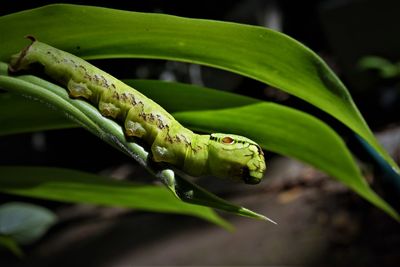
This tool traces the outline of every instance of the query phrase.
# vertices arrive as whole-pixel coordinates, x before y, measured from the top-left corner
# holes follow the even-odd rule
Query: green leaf
[[[254,99],[233,94],[190,85],[158,81],[134,80],[127,80],[126,82],[140,91],[158,102],[162,102],[163,107],[172,112],[179,121],[190,128],[208,132],[214,131],[229,132],[234,132],[248,136],[259,142],[263,148],[284,155],[296,158],[320,169],[331,175],[377,206],[388,212],[398,219],[398,214],[368,187],[360,173],[350,153],[339,136],[329,127],[320,121],[304,113],[280,105],[258,101]],[[195,110],[207,110],[212,109],[212,111],[200,112],[181,112]]]
[[[0,235],[0,247],[2,246],[10,251],[15,255],[18,257],[22,258],[24,255],[23,251],[21,249],[15,240],[13,239],[9,236]]]
[[[261,27],[206,20],[190,19],[167,15],[130,12],[94,7],[56,4],[0,17],[0,30],[3,39],[0,45],[0,60],[8,60],[11,54],[18,52],[26,43],[21,37],[30,34],[41,40],[63,50],[71,52],[87,59],[127,57],[168,59],[197,63],[228,70],[272,85],[309,102],[335,117],[367,141],[392,167],[398,174],[400,171],[397,165],[377,142],[343,84],[323,61],[312,51],[286,35]]]
[[[54,213],[47,209],[33,204],[17,202],[10,202],[0,206],[0,234],[3,235],[8,236],[15,240],[20,244],[30,244],[43,236],[47,231],[56,221],[56,217]]]
[[[181,196],[183,200],[193,203],[232,212],[238,215],[259,219],[273,221],[262,215],[256,213],[223,200],[179,176],[176,176],[174,171],[161,165],[149,164],[149,154],[146,149],[135,143],[127,140],[121,127],[115,122],[102,116],[97,109],[85,101],[69,98],[65,89],[34,76],[20,76],[17,78],[0,75],[0,87],[46,103],[49,106],[63,112],[69,118],[74,120],[91,132],[121,151],[134,158],[151,173],[160,179],[177,197]]]
[[[44,130],[59,129],[75,127],[79,125],[67,119],[59,112],[49,112],[49,108],[35,101],[30,101],[20,96],[11,94],[0,94],[0,135],[6,135],[29,132]]]
[[[261,102],[261,101],[250,97],[198,86],[175,82],[170,82],[154,80],[133,80],[123,80],[124,82],[141,92],[149,98],[154,100],[169,112],[188,111],[215,109],[220,109],[238,107]]]
[[[382,78],[387,79],[396,77],[400,75],[400,69],[398,65],[392,63],[388,60],[384,58],[375,56],[364,56],[358,63],[358,65],[361,70],[375,70],[379,71],[379,74]]]
[[[346,146],[339,136],[328,126],[314,117],[296,110],[272,103],[265,102],[241,107],[219,110],[184,112],[173,113],[174,117],[189,128],[207,132],[211,131],[228,132],[243,134],[256,141],[265,149],[296,158],[313,165],[331,175],[352,189],[367,200],[383,210],[397,220],[400,218],[396,211],[375,193],[366,183]]]
[[[0,169],[0,192],[4,193],[66,202],[79,203],[86,203],[109,206],[116,206],[143,210],[155,212],[172,213],[195,216],[206,220],[231,230],[231,225],[215,214],[214,210],[204,207],[185,203],[176,198],[164,187],[140,184],[131,182],[117,181],[82,172],[64,169],[36,167],[22,167],[24,166],[10,167],[2,166]]]
[[[18,133],[31,132],[35,131],[57,129],[77,127],[78,125],[70,120],[67,120],[61,112],[50,112],[48,107],[35,101],[29,101],[24,97],[12,94],[0,93],[0,136]],[[8,75],[7,70],[8,66],[5,62],[0,62],[0,75]]]

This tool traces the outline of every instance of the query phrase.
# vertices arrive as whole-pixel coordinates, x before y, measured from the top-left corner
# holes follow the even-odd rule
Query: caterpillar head
[[[208,166],[212,174],[218,177],[225,177],[243,181],[248,184],[256,184],[260,182],[266,169],[265,159],[261,147],[253,141],[247,138],[241,136],[230,134],[215,133],[210,135],[208,154]]]

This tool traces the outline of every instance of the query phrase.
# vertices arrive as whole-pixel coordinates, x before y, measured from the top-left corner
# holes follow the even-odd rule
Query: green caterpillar
[[[150,145],[154,162],[165,162],[176,166],[190,175],[197,176],[210,174],[218,177],[244,181],[249,184],[258,184],[261,180],[266,168],[263,152],[259,145],[247,138],[231,134],[214,133],[210,135],[202,135],[196,134],[184,127],[178,122],[166,111],[156,103],[122,82],[78,57],[40,42],[33,37],[28,37],[33,42],[20,52],[12,57],[9,67],[10,73],[28,69],[32,63],[38,63],[43,66],[46,74],[68,88],[70,97],[86,99],[97,106],[102,115],[123,122],[124,129],[127,136],[132,136],[140,138]]]

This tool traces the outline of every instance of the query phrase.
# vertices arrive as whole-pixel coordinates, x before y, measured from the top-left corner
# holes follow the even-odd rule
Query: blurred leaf
[[[375,56],[368,56],[361,58],[361,59],[358,64],[359,68],[362,70],[375,70],[379,71],[379,75],[383,78],[393,78],[400,75],[400,66],[397,65],[392,63],[388,60],[384,58]]]
[[[195,216],[211,222],[226,228],[231,229],[231,225],[217,215],[213,210],[201,206],[188,204],[181,201],[172,195],[166,188],[159,186],[147,185],[130,182],[118,181],[113,180],[82,172],[64,169],[36,167],[25,167],[21,166],[13,167],[3,167],[0,167],[0,192],[4,193],[66,202],[79,203],[87,203],[100,205],[126,207],[155,212],[172,213]]]
[[[0,17],[0,30],[3,39],[0,45],[0,60],[8,60],[11,55],[19,51],[27,43],[21,38],[28,34],[36,36],[39,40],[87,59],[112,58],[152,58],[176,60],[202,64],[228,70],[272,85],[311,103],[330,114],[346,125],[367,141],[391,166],[398,174],[400,171],[397,165],[377,142],[354,103],[346,88],[321,58],[312,51],[293,39],[283,34],[261,27],[208,20],[190,19],[167,15],[130,12],[96,7],[56,4]]]
[[[24,255],[23,252],[15,240],[13,240],[10,236],[6,236],[0,235],[0,247],[3,247],[7,249],[13,253],[15,255],[21,258]]]
[[[0,234],[11,237],[14,240],[21,244],[30,244],[43,236],[46,232],[56,221],[56,216],[50,210],[33,204],[16,202],[11,202],[0,205]]]

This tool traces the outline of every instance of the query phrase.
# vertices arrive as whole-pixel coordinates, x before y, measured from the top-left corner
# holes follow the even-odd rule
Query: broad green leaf
[[[35,241],[44,235],[47,230],[56,222],[56,215],[48,209],[28,203],[14,202],[9,202],[0,206],[0,234],[3,235],[8,236],[15,240],[20,244],[29,244]]]
[[[52,5],[0,17],[1,40],[0,45],[0,60],[8,61],[10,55],[19,51],[27,42],[21,38],[28,34],[34,35],[40,40],[63,50],[71,52],[87,59],[112,58],[126,58],[130,57],[167,59],[197,63],[228,70],[269,84],[305,100],[334,116],[363,138],[399,173],[399,168],[386,152],[377,142],[354,103],[344,85],[321,59],[312,51],[286,35],[261,27],[224,22],[184,18],[166,15],[131,12],[95,7],[67,5]]]
[[[231,225],[215,214],[213,210],[201,206],[184,203],[172,195],[165,187],[140,184],[131,182],[117,181],[82,172],[64,169],[35,167],[25,167],[21,166],[13,167],[8,167],[2,166],[0,169],[0,192],[5,193],[38,198],[67,202],[78,203],[86,203],[109,206],[116,206],[156,212],[181,214],[195,216],[206,220],[229,229],[231,229]]]
[[[276,104],[264,102],[251,98],[220,91],[212,90],[196,86],[169,82],[138,80],[127,80],[126,82],[146,95],[159,102],[168,110],[182,123],[190,128],[206,132],[218,131],[225,132],[233,132],[248,136],[257,141],[267,150],[295,158],[314,166],[324,171],[351,188],[369,201],[395,215],[395,212],[374,193],[364,181],[349,151],[339,136],[326,125],[317,119],[302,112]],[[182,112],[182,111],[205,110],[212,109],[212,111],[198,112]],[[377,153],[372,150],[370,154]]]
[[[202,87],[194,85],[190,85],[182,83],[153,80],[122,80],[126,83],[144,94],[149,98],[154,100],[169,112],[188,111],[214,109],[220,109],[238,107],[261,102],[262,101],[250,97]]]
[[[146,149],[136,143],[127,140],[121,127],[117,123],[102,116],[98,110],[85,101],[70,98],[65,89],[34,76],[20,76],[17,78],[0,75],[0,87],[41,101],[54,108],[57,109],[111,145],[135,159],[151,173],[161,179],[175,195],[185,201],[219,209],[234,213],[238,215],[265,220],[269,220],[268,218],[242,207],[237,206],[222,199],[208,192],[204,189],[188,181],[181,177],[175,175],[174,171],[163,166],[164,165],[149,164],[149,154]]]
[[[329,127],[324,123],[309,115],[277,104],[264,102],[236,108],[206,111],[178,112],[173,114],[181,123],[193,129],[207,132],[211,131],[228,132],[244,134],[250,138],[255,140],[265,149],[296,158],[313,165],[331,175],[352,189],[360,195],[398,220],[400,219],[396,211],[375,193],[366,183],[352,157],[341,138]]]
[[[60,112],[49,112],[49,108],[44,105],[37,102],[28,100],[20,96],[11,94],[0,94],[0,135],[6,135],[45,130],[69,128],[78,126],[79,125],[65,118],[65,116]]]
[[[17,133],[31,132],[35,131],[65,128],[75,127],[78,125],[70,120],[67,120],[61,112],[49,112],[49,108],[34,101],[27,101],[27,99],[20,96],[10,94],[0,93],[0,136]],[[0,75],[8,75],[7,72],[8,65],[6,63],[0,62]]]

